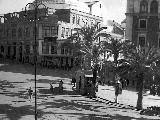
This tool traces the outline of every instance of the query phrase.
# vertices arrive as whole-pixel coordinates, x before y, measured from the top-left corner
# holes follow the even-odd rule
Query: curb
[[[110,105],[120,108],[124,108],[122,109],[128,108],[132,110],[134,110],[140,112],[143,110],[139,110],[135,107],[131,105],[127,105],[119,103],[114,102],[100,97],[95,97],[97,98],[89,98],[98,102],[104,103]]]

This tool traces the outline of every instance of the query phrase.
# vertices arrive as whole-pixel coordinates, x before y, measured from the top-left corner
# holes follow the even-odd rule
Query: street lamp
[[[34,36],[35,34],[34,39],[35,37],[34,42],[34,69],[35,83],[35,120],[37,120],[37,99],[36,84],[36,79],[37,75],[36,77],[37,67],[37,39],[36,41],[37,37],[37,34],[36,36],[37,32],[36,26],[37,22],[37,17],[38,19],[37,15],[37,11],[39,6],[42,5],[46,8],[46,6],[41,2],[42,3],[37,3],[37,0],[34,1],[36,2],[32,3],[28,3],[25,7],[25,12],[27,12],[27,6],[29,5],[33,5],[34,11],[34,29],[35,33]]]

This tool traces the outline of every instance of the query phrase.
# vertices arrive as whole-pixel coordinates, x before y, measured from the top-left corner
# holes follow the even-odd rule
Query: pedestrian
[[[95,98],[96,96],[95,86],[93,82],[91,80],[90,83],[90,88],[89,97],[91,98]]]
[[[124,79],[124,84],[126,90],[128,86],[127,81],[128,80]]]
[[[157,95],[160,96],[160,85],[158,85],[157,88]]]
[[[116,78],[115,91],[115,102],[118,103],[118,95],[121,94],[122,94],[122,84],[120,82],[120,77],[118,75]]]
[[[29,97],[30,101],[32,99],[33,89],[32,91],[31,86],[28,90]]]
[[[96,92],[98,92],[98,88],[99,82],[97,81],[95,85]]]
[[[53,86],[51,82],[50,84],[50,90],[52,94],[53,92]]]
[[[59,83],[59,92],[62,92],[63,90],[63,83],[62,79]]]
[[[73,87],[75,87],[76,80],[75,77],[72,77],[72,79],[71,83],[73,83]]]

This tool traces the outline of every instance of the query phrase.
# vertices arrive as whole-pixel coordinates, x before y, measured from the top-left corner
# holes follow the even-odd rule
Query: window
[[[12,37],[16,37],[16,29],[12,29]]]
[[[77,24],[80,24],[80,17],[77,17]]]
[[[94,24],[92,19],[91,22],[91,26],[95,25]]]
[[[44,30],[44,36],[50,36],[50,30],[49,26],[45,26],[43,30]]]
[[[30,45],[30,52],[32,55],[34,51],[33,50],[33,45]]]
[[[72,55],[72,49],[67,50],[69,51],[69,55]]]
[[[145,36],[139,36],[139,44],[141,47],[145,47]]]
[[[30,45],[27,45],[25,46],[26,54],[30,54]]]
[[[68,48],[65,48],[65,53],[67,56],[68,52]]]
[[[70,36],[69,35],[69,28],[66,28],[66,37]]]
[[[75,24],[75,15],[73,15],[72,19],[72,23]]]
[[[150,13],[158,13],[158,2],[155,0],[154,0],[151,2],[150,9]]]
[[[65,34],[65,28],[63,26],[62,29],[61,37],[64,38]]]
[[[158,40],[158,48],[160,48],[160,37]]]
[[[57,54],[57,50],[56,46],[52,45],[51,48],[51,54]]]
[[[3,54],[4,52],[4,46],[0,46],[2,47],[0,49]]]
[[[65,48],[61,48],[61,54],[64,54],[65,52]]]
[[[22,36],[22,29],[20,27],[18,30],[18,37],[21,38]]]
[[[86,19],[86,23],[85,23],[87,27],[88,23],[88,19]]]
[[[53,36],[57,35],[57,27],[53,26],[51,28],[51,36]]]
[[[25,29],[25,36],[28,37],[30,36],[30,31],[28,27]]]
[[[6,35],[8,38],[10,34],[10,30],[8,28],[6,31]]]
[[[139,28],[147,28],[147,21],[145,19],[141,19],[140,21],[139,19]]]
[[[49,54],[49,45],[48,44],[43,42],[42,45],[42,53],[45,54]]]
[[[146,0],[144,0],[140,2],[140,12],[143,13],[147,12],[148,10],[148,4]]]

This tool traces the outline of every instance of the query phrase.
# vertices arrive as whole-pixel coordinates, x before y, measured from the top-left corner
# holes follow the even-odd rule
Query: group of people
[[[92,97],[96,97],[96,93],[98,90],[98,82],[95,84],[94,85],[92,81],[88,81],[87,86],[88,87],[87,90],[87,96]],[[116,74],[115,79],[116,83],[115,84],[115,102],[118,103],[118,95],[122,94],[122,85],[120,81],[121,79],[118,74],[117,76]],[[63,92],[63,82],[61,79],[59,82],[59,92]],[[28,90],[29,97],[30,101],[32,99],[33,91],[31,88],[31,86]],[[50,83],[50,90],[53,94],[54,90],[52,83]],[[74,85],[73,87],[75,87],[76,79],[74,78],[72,78],[72,81]]]
[[[58,92],[62,93],[63,91],[63,81],[61,79],[59,82],[59,88],[58,86],[59,90]],[[27,93],[28,91],[29,100],[31,101],[33,93],[33,91],[31,87],[30,86],[28,90]],[[50,84],[50,90],[52,94],[54,91],[54,89],[52,83],[48,83]]]
[[[61,79],[59,82],[58,92],[62,93],[63,91],[63,81]],[[54,89],[52,83],[50,83],[50,90],[52,94],[54,91]],[[57,91],[56,90],[56,92],[57,92]]]
[[[152,86],[151,84],[150,90],[150,94],[155,96],[156,95],[160,96],[160,85],[157,85],[153,84]]]
[[[87,96],[91,98],[92,98],[96,97],[96,93],[97,89],[96,90],[97,85],[96,87],[97,84],[95,84],[90,80],[89,82],[88,80],[87,89]]]

